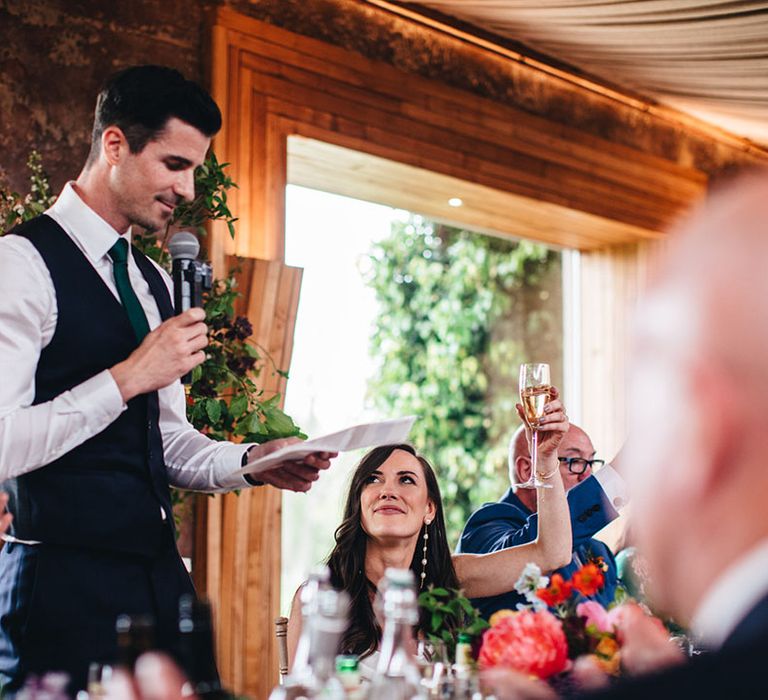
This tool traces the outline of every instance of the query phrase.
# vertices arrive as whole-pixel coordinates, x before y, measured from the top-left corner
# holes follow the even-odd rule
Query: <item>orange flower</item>
[[[495,667],[510,669],[543,679],[563,671],[566,667],[568,660],[568,646],[560,621],[549,611],[532,612],[524,609],[517,614],[505,617],[484,633],[478,660],[481,670]]]
[[[595,649],[595,653],[600,656],[607,659],[613,658],[613,657],[619,650],[619,644],[613,636],[606,635],[600,640]]]
[[[564,602],[570,598],[572,591],[572,586],[570,582],[566,582],[560,574],[554,574],[551,578],[549,586],[536,591],[536,596],[547,604],[547,606],[552,607]]]
[[[606,659],[594,654],[588,656],[600,670],[607,674],[614,676],[618,676],[620,672],[621,664],[620,652],[609,659]]]
[[[611,675],[618,675],[620,668],[621,657],[619,644],[612,636],[604,636],[597,645],[594,652],[595,656],[595,660],[602,670]]]
[[[594,563],[588,563],[575,572],[571,578],[571,584],[578,592],[587,597],[595,595],[604,585],[604,576],[602,571]]]

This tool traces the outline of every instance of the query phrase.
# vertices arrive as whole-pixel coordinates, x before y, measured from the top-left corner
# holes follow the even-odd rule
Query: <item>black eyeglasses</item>
[[[571,457],[567,458],[563,457],[558,457],[558,461],[561,463],[566,463],[570,473],[578,475],[583,474],[587,468],[597,467],[601,467],[605,464],[605,460],[601,459],[587,459],[575,457]]]

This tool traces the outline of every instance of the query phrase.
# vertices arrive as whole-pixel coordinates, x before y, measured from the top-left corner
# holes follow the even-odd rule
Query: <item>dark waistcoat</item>
[[[5,483],[4,487],[11,495],[10,509],[14,514],[13,535],[22,539],[38,540],[50,544],[119,551],[151,556],[173,541],[171,503],[158,420],[159,410],[157,391],[131,398],[125,411],[105,429],[47,465]],[[66,232],[50,217],[43,215],[14,229],[11,234],[23,236],[35,246],[49,270],[55,290],[58,318],[52,341],[41,352],[36,371],[34,405],[46,402],[127,358],[138,345],[125,310]],[[142,253],[132,248],[133,257],[149,285],[164,321],[174,313],[162,275]],[[161,515],[161,506],[167,515],[165,521]]]

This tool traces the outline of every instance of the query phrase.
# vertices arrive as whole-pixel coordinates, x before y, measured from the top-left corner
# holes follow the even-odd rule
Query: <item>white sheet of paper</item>
[[[242,474],[258,474],[285,460],[299,460],[315,452],[340,452],[402,442],[406,441],[416,416],[407,417],[357,425],[331,434],[290,445],[251,462],[235,473]]]

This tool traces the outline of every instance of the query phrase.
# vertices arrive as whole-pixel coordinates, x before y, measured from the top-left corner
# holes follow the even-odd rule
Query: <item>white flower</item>
[[[534,563],[527,564],[515,585],[515,591],[535,606],[539,601],[536,595],[537,590],[548,586],[549,582],[549,578],[541,575],[541,569]]]

